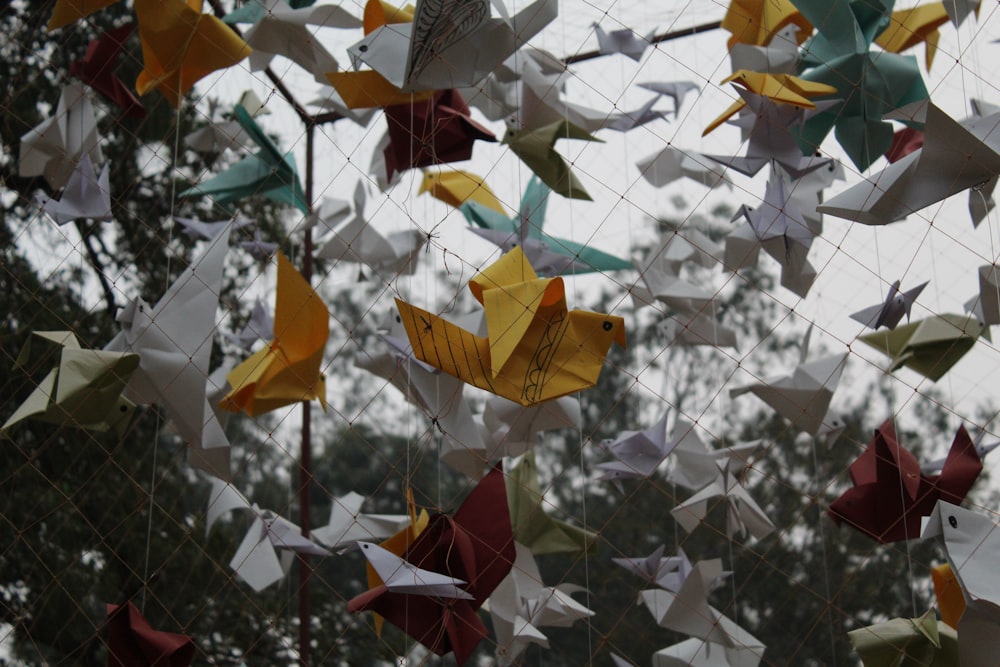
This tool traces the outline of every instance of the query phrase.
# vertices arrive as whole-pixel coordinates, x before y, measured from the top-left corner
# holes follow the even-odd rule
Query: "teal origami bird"
[[[517,245],[521,246],[532,265],[540,275],[552,276],[560,274],[615,271],[633,268],[631,263],[625,260],[580,243],[551,236],[543,232],[543,228],[548,200],[551,190],[538,176],[532,176],[525,190],[517,216],[510,218],[483,204],[470,200],[461,205],[460,210],[469,223],[480,228],[471,231],[501,247],[505,252]]]
[[[280,203],[291,204],[307,215],[309,209],[298,175],[293,155],[289,152],[284,154],[256,123],[250,113],[241,105],[236,105],[234,116],[249,138],[261,148],[257,153],[244,158],[223,172],[182,192],[181,197],[204,195],[212,196],[218,204],[225,205],[250,196],[259,195]]]
[[[818,27],[816,34],[803,45],[802,78],[836,87],[838,103],[808,119],[797,131],[800,146],[806,154],[812,154],[831,130],[835,129],[835,137],[861,172],[891,148],[894,127],[882,118],[888,113],[910,103],[927,99],[928,94],[915,57],[871,49],[872,44],[892,23],[893,0],[796,0],[795,4],[803,16]]]

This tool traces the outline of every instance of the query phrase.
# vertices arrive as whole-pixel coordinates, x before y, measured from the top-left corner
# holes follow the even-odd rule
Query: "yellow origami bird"
[[[403,92],[374,70],[330,72],[325,75],[349,109],[357,109],[392,106],[403,104],[411,104],[431,98],[437,91],[425,91],[413,93]]]
[[[468,201],[472,201],[503,214],[507,213],[492,191],[481,177],[462,170],[451,170],[439,172],[426,171],[417,194],[428,192],[434,197],[456,208],[460,207]]]
[[[479,337],[431,313],[397,299],[396,303],[414,353],[418,359],[475,386],[527,406],[589,388],[595,384],[612,342],[626,346],[624,318],[599,313],[567,309],[564,284],[561,278],[539,279],[520,247],[516,247],[469,282],[470,290],[484,307],[488,337]]]
[[[120,0],[56,0],[47,28],[48,32],[58,29],[92,14],[119,1]]]
[[[145,67],[139,75],[136,84],[136,91],[143,96],[155,87],[164,95],[172,106],[176,108],[182,96],[192,88],[195,83],[212,72],[232,66],[250,55],[251,49],[231,28],[214,16],[201,13],[202,0],[135,0],[135,8]]]
[[[762,46],[768,45],[775,34],[791,23],[799,27],[797,40],[801,45],[812,32],[813,27],[790,0],[732,0],[720,26],[732,34],[727,44],[730,50],[738,43]]]
[[[900,53],[922,42],[926,42],[925,65],[929,71],[937,50],[940,33],[938,28],[950,19],[943,2],[936,2],[893,12],[889,25],[874,41],[885,50],[894,53]]]
[[[223,408],[233,412],[242,411],[252,417],[298,402],[318,399],[325,409],[325,382],[321,367],[325,344],[329,336],[329,311],[318,295],[284,255],[278,252],[277,299],[275,313],[274,340],[231,371],[227,377],[231,390],[221,403]]]
[[[732,83],[779,104],[786,104],[808,109],[814,109],[816,105],[811,98],[834,94],[838,92],[836,88],[825,84],[806,80],[789,74],[771,74],[740,69],[725,79],[721,83]],[[703,136],[708,134],[746,106],[746,100],[738,99],[703,131]]]

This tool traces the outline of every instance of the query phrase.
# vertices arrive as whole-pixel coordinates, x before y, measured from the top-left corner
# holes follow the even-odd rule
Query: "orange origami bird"
[[[613,341],[625,347],[625,325],[622,317],[578,310],[568,311],[562,278],[539,279],[520,247],[516,247],[469,282],[470,290],[484,307],[488,337],[479,337],[431,313],[395,299],[415,357],[468,383],[527,406],[589,388],[597,382],[603,362]]]
[[[233,412],[244,412],[252,417],[298,402],[318,399],[325,409],[325,382],[321,367],[325,344],[329,336],[329,311],[319,296],[285,256],[278,252],[277,300],[275,313],[274,340],[231,371],[227,379],[232,389],[222,402],[222,407]]]
[[[179,104],[180,98],[192,88],[195,83],[212,72],[232,66],[250,55],[251,49],[231,28],[214,16],[201,13],[202,0],[135,0],[135,8],[145,67],[136,80],[136,90],[142,96],[154,88],[158,89],[175,109]]]
[[[48,31],[53,31],[92,14],[119,1],[120,0],[56,0],[47,28]]]

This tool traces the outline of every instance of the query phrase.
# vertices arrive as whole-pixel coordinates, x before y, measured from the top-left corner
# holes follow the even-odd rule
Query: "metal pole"
[[[311,522],[311,499],[310,494],[312,483],[311,444],[311,401],[305,401],[302,405],[302,418],[298,492],[300,509],[299,519],[303,536],[308,538]],[[299,553],[299,581],[298,600],[299,626],[299,667],[308,667],[310,663],[311,631],[311,607],[309,583],[311,572],[308,555]],[[315,124],[306,122],[306,172],[305,195],[311,214],[313,206],[314,138]],[[311,284],[313,264],[313,245],[311,228],[307,228],[304,233],[302,267],[302,275]]]

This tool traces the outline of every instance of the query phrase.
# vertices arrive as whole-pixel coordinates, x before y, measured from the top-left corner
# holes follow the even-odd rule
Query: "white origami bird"
[[[330,519],[326,525],[310,531],[310,536],[333,549],[361,541],[379,540],[392,536],[410,524],[409,515],[377,515],[360,513],[361,507],[367,498],[355,492],[351,492],[346,495],[332,499]]]
[[[460,579],[422,569],[411,564],[384,548],[372,543],[360,541],[357,543],[365,557],[375,570],[388,590],[398,593],[456,599],[473,600],[473,596],[460,587],[469,583]]]
[[[161,403],[181,436],[189,445],[188,455],[190,463],[224,479],[229,479],[228,440],[206,396],[206,379],[210,374],[211,355],[216,327],[215,318],[222,285],[223,267],[228,250],[229,232],[227,228],[210,242],[199,257],[180,275],[154,306],[136,298],[116,317],[123,330],[104,348],[111,351],[140,353],[140,366],[127,385],[125,396],[138,403]]]
[[[699,491],[711,483],[721,479],[721,468],[741,468],[747,465],[750,458],[761,445],[759,440],[714,450],[709,448],[701,439],[693,424],[683,419],[678,419],[671,437],[678,442],[670,457],[671,465],[667,473],[667,479],[671,482],[692,491]]]
[[[290,568],[295,552],[326,557],[330,552],[303,536],[299,527],[270,511],[260,509],[230,484],[217,479],[211,479],[212,489],[206,514],[206,536],[210,531],[213,525],[224,513],[234,510],[250,511],[254,517],[252,523],[230,562],[230,566],[236,573],[238,577],[248,583],[257,593],[284,578]]]
[[[730,538],[743,536],[747,534],[757,539],[762,539],[774,531],[775,527],[764,512],[737,480],[728,471],[728,462],[720,467],[721,476],[693,496],[671,510],[672,517],[688,532],[692,532],[706,516],[713,505],[720,502],[725,503],[727,516],[727,534]]]
[[[43,176],[53,189],[64,188],[76,168],[76,164],[84,154],[88,154],[93,165],[103,161],[94,106],[87,94],[85,86],[81,81],[72,81],[63,87],[56,110],[53,115],[22,136],[18,166],[18,173],[23,177]]]
[[[785,375],[730,390],[730,396],[735,397],[747,393],[753,393],[802,431],[815,435],[823,425],[846,362],[848,353],[830,355],[806,362],[805,358],[808,353],[808,339],[811,332],[811,326],[803,345],[800,362],[791,375]]]
[[[893,330],[905,315],[909,321],[912,306],[915,300],[929,283],[929,280],[905,292],[900,291],[900,281],[898,280],[892,284],[884,302],[864,309],[853,314],[849,317],[875,330],[883,326]],[[1000,313],[996,322],[1000,324]]]
[[[602,473],[598,480],[617,480],[629,478],[647,478],[654,474],[659,465],[663,462],[677,444],[675,441],[668,441],[666,435],[668,412],[665,412],[659,421],[651,428],[643,431],[624,431],[614,440],[608,439],[601,442],[601,447],[609,452],[616,460],[611,462],[601,463],[596,466]]]
[[[700,639],[692,638],[660,650],[653,654],[652,667],[757,667],[762,660],[766,647],[756,638],[737,625],[738,631],[735,636],[736,646],[731,647],[721,646]]]
[[[601,55],[607,55],[619,53],[637,62],[641,60],[643,53],[651,46],[656,35],[656,27],[644,37],[638,35],[628,28],[607,32],[596,21],[592,26],[598,41],[598,50]]]
[[[198,239],[213,240],[224,230],[228,228],[232,231],[239,230],[255,224],[255,220],[238,216],[232,219],[210,222],[203,221],[196,217],[192,218],[175,216],[174,220],[182,229],[184,234],[192,239]]]
[[[43,211],[59,225],[78,219],[88,219],[94,221],[109,221],[113,219],[111,208],[109,172],[109,167],[106,163],[98,176],[88,153],[84,153],[72,173],[59,199],[39,197],[39,202]]]
[[[1000,582],[995,575],[1000,564],[1000,527],[987,517],[967,509],[939,500],[931,516],[925,520],[922,538],[941,537],[948,561],[962,591],[967,606],[958,623],[959,660],[962,667],[995,667],[1000,650]]]

